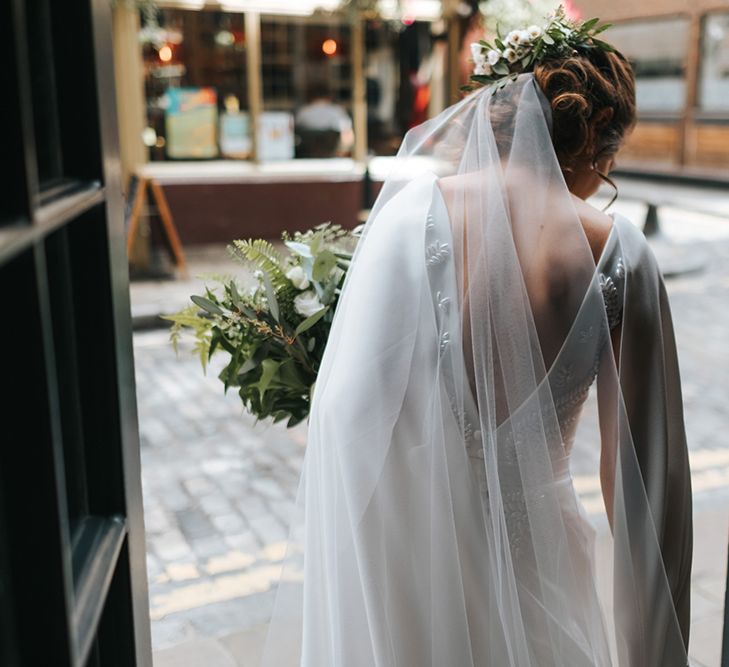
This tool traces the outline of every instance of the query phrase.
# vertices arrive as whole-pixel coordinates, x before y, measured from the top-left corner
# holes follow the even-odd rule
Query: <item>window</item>
[[[684,18],[668,18],[662,19],[628,22],[614,26],[610,31],[610,42],[628,58],[634,67],[636,78],[636,98],[639,113],[659,113],[675,114],[682,111],[685,104],[686,90],[685,71],[689,32],[689,20]]]
[[[227,139],[232,130],[247,133],[245,110],[248,105],[246,63],[245,16],[241,13],[214,11],[200,11],[161,9],[153,18],[147,16],[140,36],[142,41],[148,126],[144,139],[149,148],[152,161],[170,158],[191,159],[225,157],[246,157],[246,137],[237,137],[238,141],[218,141],[219,123]]]
[[[708,14],[704,19],[702,34],[702,58],[698,90],[698,104],[702,111],[714,112],[729,111],[729,13]]]
[[[262,21],[261,36],[263,90],[264,107],[268,110],[293,110],[306,103],[308,91],[312,84],[322,83],[326,85],[334,101],[347,107],[351,105],[351,71],[349,27],[338,22],[322,23],[301,22],[294,19],[278,19],[268,18]]]
[[[247,45],[244,14],[224,11],[163,8],[143,16],[142,42],[148,127],[144,137],[152,160],[178,159],[245,158],[250,154],[250,122],[247,114],[248,100]],[[313,86],[324,87],[334,102],[351,115],[351,90],[350,27],[337,20],[312,22],[292,17],[269,17],[261,20],[261,81],[264,112],[268,116],[260,120],[265,136],[267,128],[277,136],[293,123],[293,114],[308,101]]]

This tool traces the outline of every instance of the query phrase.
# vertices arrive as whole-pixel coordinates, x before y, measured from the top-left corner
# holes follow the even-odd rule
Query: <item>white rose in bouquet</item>
[[[486,62],[477,62],[474,69],[474,74],[479,75],[483,75],[488,76],[492,74],[492,69],[490,65]]]
[[[506,48],[503,53],[503,55],[507,60],[510,64],[516,61],[518,57],[517,53],[514,49],[510,48]]]
[[[295,265],[288,270],[285,275],[293,284],[297,289],[306,290],[310,284],[309,280],[303,269],[300,265]]]
[[[513,30],[507,34],[506,41],[507,43],[514,47],[522,46],[530,41],[530,37],[529,33],[525,30]]]
[[[493,49],[488,52],[487,56],[488,64],[492,66],[497,64],[501,57],[501,53],[498,51]]]
[[[297,313],[307,318],[317,313],[324,307],[316,293],[311,289],[296,296],[294,300],[294,307]]]
[[[491,66],[487,61],[487,55],[484,51],[482,46],[478,43],[471,43],[471,52],[474,63],[474,74],[479,75],[489,75],[493,72]]]

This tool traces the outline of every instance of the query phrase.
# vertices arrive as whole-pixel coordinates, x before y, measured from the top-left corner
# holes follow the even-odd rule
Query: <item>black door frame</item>
[[[125,665],[152,667],[139,447],[112,49],[111,0],[8,0],[0,5],[0,90],[0,126],[4,135],[0,159],[3,188],[0,200],[0,282],[5,296],[0,323],[0,348],[3,352],[0,453],[0,665],[91,667]]]

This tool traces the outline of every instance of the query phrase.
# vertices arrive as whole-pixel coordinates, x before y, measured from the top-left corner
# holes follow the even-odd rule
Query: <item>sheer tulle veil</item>
[[[617,665],[639,667],[686,665],[691,539],[690,487],[677,367],[670,316],[660,274],[640,232],[617,218],[604,253],[620,271],[621,330],[613,346],[604,284],[550,141],[550,108],[530,73],[498,90],[482,88],[408,133],[368,220],[345,283],[314,393],[304,465],[262,665],[436,667]],[[593,532],[575,493],[570,472],[570,454],[581,401],[595,375],[599,386],[602,453],[612,520],[611,592],[597,591]]]

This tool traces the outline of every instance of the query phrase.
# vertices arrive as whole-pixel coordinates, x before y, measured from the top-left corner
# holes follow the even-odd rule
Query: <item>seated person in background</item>
[[[309,102],[297,112],[295,119],[295,127],[297,138],[297,157],[331,157],[348,153],[353,145],[352,121],[344,108],[333,101],[329,88],[325,82],[316,82],[309,87],[307,98]]]

